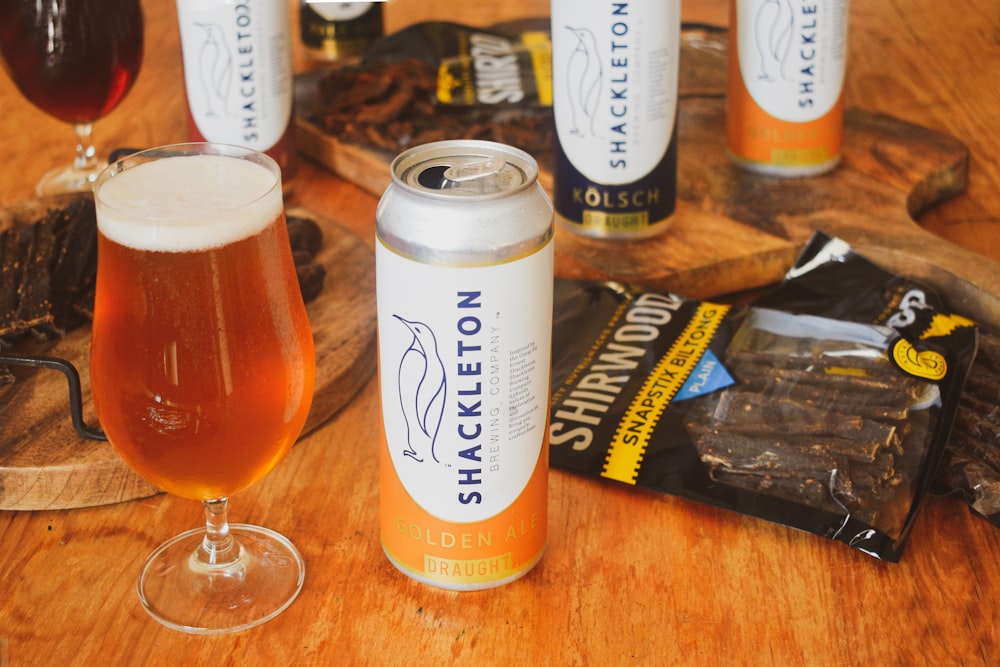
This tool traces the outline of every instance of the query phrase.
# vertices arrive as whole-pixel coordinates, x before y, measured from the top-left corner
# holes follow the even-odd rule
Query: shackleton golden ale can
[[[676,204],[677,120],[680,28],[680,0],[658,0],[654,2],[629,2],[601,0],[551,0],[553,107],[556,130],[553,196],[557,221],[567,228],[590,236],[632,238],[654,235],[667,229]]]
[[[816,175],[832,170],[840,162],[843,124],[843,92],[847,50],[848,0],[730,0],[730,16],[726,140],[727,154],[734,163],[748,170],[773,176],[796,177]]]
[[[380,393],[383,433],[380,451],[380,531],[384,553],[400,571],[424,583],[455,590],[473,590],[501,585],[525,575],[543,555],[547,532],[548,418],[553,292],[553,207],[537,182],[537,164],[527,153],[504,145],[480,141],[442,141],[413,148],[399,155],[391,165],[392,181],[379,202],[376,217],[376,274]]]

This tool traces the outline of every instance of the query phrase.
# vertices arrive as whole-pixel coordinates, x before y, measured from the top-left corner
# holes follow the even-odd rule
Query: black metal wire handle
[[[63,373],[67,380],[68,384],[70,403],[70,410],[73,427],[80,436],[86,439],[104,441],[108,439],[100,428],[92,428],[87,426],[83,418],[83,405],[80,376],[73,364],[66,360],[57,357],[23,355],[0,352],[0,365],[22,366],[57,370]]]

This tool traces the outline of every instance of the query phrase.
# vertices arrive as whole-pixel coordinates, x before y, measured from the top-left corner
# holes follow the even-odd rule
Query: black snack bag
[[[929,342],[911,339],[892,327],[786,310],[780,298],[772,293],[768,307],[724,305],[690,300],[615,283],[558,280],[556,284],[550,448],[552,466],[692,499],[836,539],[884,560],[897,561],[941,453],[975,344],[975,329],[965,325]],[[840,308],[839,300],[857,295],[854,286],[846,298],[834,292],[820,297],[832,311]]]
[[[551,107],[551,47],[549,20],[539,18],[513,21],[482,28],[443,21],[431,21],[418,23],[376,40],[365,51],[362,64],[368,66],[378,63],[416,60],[434,68],[438,76],[437,104],[461,106],[502,106]]]
[[[784,280],[757,303],[808,313],[894,326],[912,337],[961,325],[964,319],[945,316],[946,308],[938,294],[920,283],[888,272],[852,250],[845,242],[822,233],[815,233]],[[931,492],[940,495],[958,495],[979,515],[1000,528],[1000,336],[979,326],[978,348],[955,412],[955,421],[940,463],[932,480]]]
[[[933,492],[942,495],[959,495],[975,513],[983,517],[996,527],[1000,527],[1000,335],[980,329],[979,348],[959,404],[956,420],[934,483]]]

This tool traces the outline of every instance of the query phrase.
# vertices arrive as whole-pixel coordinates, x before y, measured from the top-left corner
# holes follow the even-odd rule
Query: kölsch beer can
[[[667,230],[676,205],[677,152],[677,123],[680,45],[680,0],[658,0],[644,3],[602,2],[591,0],[551,0],[553,110],[556,132],[553,190],[556,219],[562,227],[589,236],[631,239],[650,236]]]
[[[383,35],[383,2],[347,2],[327,0],[300,0],[300,12],[299,17],[301,41],[307,53],[316,60],[331,61],[360,57],[371,43]]]
[[[833,169],[840,162],[844,111],[843,94],[847,50],[848,0],[831,0],[827,2],[792,2],[788,0],[731,0],[730,14],[726,141],[727,154],[734,163],[747,170],[772,176],[797,177],[817,175]]]
[[[551,204],[537,181],[537,163],[523,151],[492,142],[459,140],[429,143],[401,153],[391,164],[392,181],[378,204],[376,227],[376,277],[380,392],[383,432],[380,448],[380,527],[383,550],[398,570],[424,583],[453,590],[472,590],[498,586],[521,577],[537,563],[545,549],[547,529],[548,417],[553,295],[553,214]]]

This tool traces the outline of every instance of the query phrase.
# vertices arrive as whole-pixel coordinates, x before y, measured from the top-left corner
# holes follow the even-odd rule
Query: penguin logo
[[[215,117],[226,115],[227,104],[232,84],[233,61],[222,28],[216,24],[197,23],[196,25],[204,31],[205,37],[198,51],[197,74],[202,91],[202,97],[207,107],[206,116]]]
[[[398,367],[397,385],[400,404],[407,430],[407,446],[402,455],[422,463],[429,455],[435,462],[439,462],[435,452],[435,443],[444,411],[447,386],[444,365],[439,355],[436,338],[432,329],[423,323],[404,319],[398,315],[393,315],[412,333],[412,340],[400,359]]]
[[[585,124],[589,135],[593,136],[597,108],[602,87],[603,71],[594,34],[588,29],[565,26],[577,38],[573,51],[567,63],[565,77],[572,126],[571,135],[584,136],[580,126]]]
[[[794,33],[794,14],[789,0],[765,0],[758,9],[755,15],[754,26],[755,42],[760,58],[761,70],[759,76],[760,80],[772,81],[778,78],[786,78],[785,69],[788,62]]]

